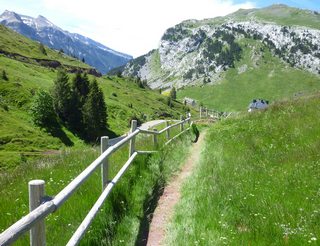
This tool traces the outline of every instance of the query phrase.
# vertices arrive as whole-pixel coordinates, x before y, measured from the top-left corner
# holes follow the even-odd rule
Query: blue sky
[[[166,29],[187,19],[197,19],[212,18],[229,14],[241,8],[247,8],[264,7],[276,3],[282,3],[292,6],[307,9],[320,10],[320,0],[282,0],[271,1],[263,0],[259,1],[249,0],[89,0],[0,0],[0,10],[1,14],[5,9],[34,17],[41,15],[45,16],[53,23],[65,30],[72,32],[78,33],[91,38],[115,50],[129,54],[135,57],[142,55],[158,47],[159,41]]]

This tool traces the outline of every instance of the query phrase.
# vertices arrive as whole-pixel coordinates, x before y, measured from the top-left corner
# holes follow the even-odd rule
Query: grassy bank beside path
[[[274,105],[267,110],[242,115],[235,118],[226,120],[211,127],[207,134],[206,143],[198,169],[189,179],[182,191],[182,199],[176,208],[174,217],[168,228],[167,245],[318,245],[320,240],[320,151],[320,129],[319,125],[320,111],[320,96],[316,95],[288,102],[284,102]]]
[[[186,133],[155,154],[138,156],[117,184],[113,190],[82,240],[80,245],[131,245],[143,243],[149,226],[149,219],[163,187],[171,176],[178,170],[183,162],[191,144],[191,134]],[[46,182],[45,187],[47,196],[55,195],[91,163],[101,153],[97,147],[85,147],[77,149],[69,149],[58,154],[33,161],[27,161],[17,169],[0,175],[0,212],[1,216],[0,225],[0,233],[28,212],[28,181],[35,179],[42,179]],[[75,193],[60,209],[46,218],[46,231],[47,245],[65,245],[101,193],[101,181],[100,172],[98,169]],[[110,172],[110,179],[116,174],[128,158],[128,147],[126,145],[109,158]],[[137,138],[136,144],[137,150],[152,150],[153,145],[152,138]],[[16,245],[29,245],[29,238],[26,234],[14,244]],[[165,135],[158,137],[159,146],[163,146]],[[177,127],[171,130],[172,136],[180,131]]]

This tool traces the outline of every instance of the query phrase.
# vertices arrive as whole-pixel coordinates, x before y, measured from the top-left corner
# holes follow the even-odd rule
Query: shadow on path
[[[138,235],[135,244],[135,246],[143,246],[147,245],[148,240],[148,236],[153,215],[154,212],[157,206],[159,199],[163,193],[164,189],[164,183],[162,179],[155,184],[153,188],[153,192],[146,200],[143,205],[144,216],[142,218],[138,218],[140,219],[140,225]]]

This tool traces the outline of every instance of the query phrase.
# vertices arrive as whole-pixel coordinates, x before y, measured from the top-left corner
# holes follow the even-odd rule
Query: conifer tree
[[[89,81],[87,75],[87,74],[82,75],[79,71],[75,76],[72,81],[71,96],[71,101],[69,119],[68,118],[69,125],[72,129],[78,132],[83,131],[83,124],[82,119],[83,121],[82,112],[82,108],[86,100],[87,96],[89,92]]]
[[[52,93],[54,109],[59,118],[64,122],[68,122],[70,113],[72,109],[71,101],[72,97],[72,92],[69,83],[69,78],[65,71],[61,70],[58,70],[57,77],[54,82],[54,85]]]
[[[78,72],[73,79],[72,84],[72,90],[78,95],[80,104],[80,107],[82,107],[89,92],[89,81],[88,77],[86,73],[83,75],[82,76],[80,72]]]
[[[3,70],[2,73],[2,79],[6,81],[8,81],[8,77],[5,70]]]
[[[172,87],[171,91],[170,92],[170,97],[172,100],[176,100],[176,91],[175,87]]]
[[[107,118],[106,103],[105,105],[104,96],[102,90],[99,88],[96,80],[93,80],[90,84],[89,89],[89,93],[87,98],[83,106],[82,110],[83,118],[83,122],[87,140],[94,140],[98,137],[100,137],[102,133],[106,130]]]
[[[47,55],[46,49],[45,48],[43,44],[41,42],[39,45],[39,49],[42,54]]]

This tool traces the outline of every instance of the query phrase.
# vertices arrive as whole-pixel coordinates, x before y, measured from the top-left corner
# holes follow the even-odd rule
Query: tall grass
[[[196,172],[184,186],[181,201],[176,209],[174,218],[168,230],[167,245],[298,245],[319,244],[320,236],[320,188],[319,184],[320,172],[320,130],[319,126],[320,108],[320,95],[314,97],[276,104],[267,110],[243,115],[235,119],[229,119],[213,126],[209,131],[206,140],[206,145],[202,153],[201,161]]]
[[[116,245],[120,243],[131,245],[145,240],[149,222],[149,214],[153,212],[159,194],[163,186],[174,172],[178,170],[189,149],[191,135],[185,134],[166,147],[161,148],[159,152],[153,155],[138,156],[132,165],[114,188],[100,212],[82,241],[81,245]],[[46,194],[55,195],[73,179],[100,154],[97,147],[87,148],[67,150],[59,155],[49,157],[33,162],[27,162],[14,172],[3,173],[0,177],[0,208],[2,216],[0,222],[0,233],[28,212],[28,199],[27,182],[33,179],[42,179],[46,181]],[[47,245],[65,245],[101,193],[101,181],[100,172],[96,171],[77,191],[59,210],[46,218]],[[124,146],[121,150],[113,154],[109,159],[110,167],[110,179],[115,175],[128,158],[128,147]],[[142,138],[137,141],[138,150],[152,149],[153,144],[150,138]],[[30,238],[26,235],[17,241],[16,245],[27,245]],[[159,145],[162,146],[164,138],[159,136]]]

